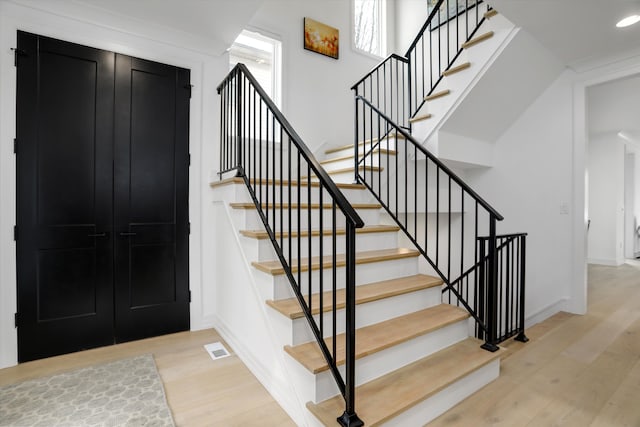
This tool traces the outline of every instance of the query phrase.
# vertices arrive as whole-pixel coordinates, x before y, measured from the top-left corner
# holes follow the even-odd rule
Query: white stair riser
[[[323,167],[331,174],[332,171],[348,168],[352,168],[356,165],[354,165],[353,157],[334,162],[326,163]],[[377,154],[379,153],[374,153],[373,156],[366,159],[366,166],[373,166],[386,165],[386,158],[387,154],[383,153]],[[358,166],[363,166],[365,162],[361,162]]]
[[[418,257],[411,257],[356,265],[356,276],[357,284],[365,284],[418,274]],[[256,269],[255,279],[261,283],[260,287],[264,290],[265,299],[277,300],[295,297],[285,274],[273,275],[262,272]],[[336,289],[341,289],[345,287],[346,277],[346,270],[344,266],[336,269]],[[332,289],[332,269],[324,269],[323,278],[325,291]],[[312,285],[311,293],[319,293],[319,270],[314,270],[311,275]],[[308,294],[308,286],[309,272],[305,271],[301,273],[301,284],[304,294]],[[298,272],[293,274],[297,281]]]
[[[398,232],[387,232],[383,233],[356,233],[356,248],[365,248],[388,249],[397,247],[398,241]],[[260,261],[275,260],[277,257],[272,242],[268,239],[263,239],[259,240],[248,238],[244,238],[255,242],[256,249],[251,249],[247,248],[247,254],[250,259]],[[301,238],[283,239],[283,252],[288,258],[290,246],[293,259],[298,257],[298,246],[301,250],[301,257],[304,258],[308,257],[308,253],[309,237],[303,237]],[[323,245],[323,255],[327,255],[332,253],[333,238],[330,234],[325,234],[322,239]],[[311,241],[312,247],[311,251],[313,257],[320,255],[320,242],[321,240],[319,236],[312,236]],[[346,237],[343,233],[342,235],[336,235],[336,248],[340,250],[346,247]],[[280,244],[280,238],[277,243]]]
[[[309,203],[309,194],[307,186],[300,186],[300,197],[298,197],[298,186],[291,186],[291,197],[289,197],[289,188],[283,185],[282,193],[279,184],[276,184],[275,193],[275,203],[291,201],[296,204],[300,199],[304,203]],[[362,189],[344,188],[340,188],[340,190],[349,202],[354,203],[371,203],[373,199],[368,191]],[[269,203],[273,203],[274,199],[274,190],[272,185],[259,185],[254,188],[257,198],[263,200],[263,202],[269,201]],[[311,203],[320,203],[320,192],[319,187],[311,186]],[[331,203],[331,199],[325,190],[322,196],[324,204]],[[259,193],[262,187],[262,194]],[[247,201],[251,201],[250,197]]]
[[[430,397],[381,425],[384,427],[394,427],[398,426],[409,427],[421,427],[433,420],[466,398],[479,390],[491,382],[498,378],[500,371],[500,360],[497,359],[462,378]]]
[[[358,150],[358,155],[361,156],[364,154],[364,150],[369,151],[373,148],[380,148],[390,150],[394,150],[395,146],[396,138],[390,138],[388,139],[384,139],[380,144],[374,143],[373,146],[369,143],[359,145]],[[354,146],[347,148],[328,154],[325,159],[327,160],[329,159],[350,156],[353,158],[355,155],[355,151]],[[350,166],[354,166],[352,162]],[[360,129],[360,134],[362,131]]]
[[[363,304],[356,305],[356,328],[367,326],[437,305],[441,302],[441,294],[440,287],[413,292]],[[291,320],[289,327],[291,340],[290,345],[296,345],[316,340],[305,317]],[[324,313],[324,337],[330,337],[333,332],[333,320],[331,311]],[[339,309],[336,314],[336,325],[337,333],[345,333],[345,309]],[[319,325],[319,315],[314,315],[315,322]]]
[[[276,232],[280,231],[281,219],[282,214],[282,226],[286,232],[289,230],[290,223],[292,231],[312,229],[316,229],[320,228],[320,212],[322,212],[322,228],[326,229],[331,228],[333,221],[331,209],[311,209],[311,222],[309,225],[309,213],[307,209],[300,209],[300,222],[298,226],[298,211],[295,207],[291,209],[291,216],[289,216],[289,208],[280,210],[276,207],[275,220],[271,206],[267,210],[265,205],[264,213],[268,220],[270,226],[275,226]],[[264,224],[259,215],[255,209],[232,209],[232,217],[237,228],[247,230],[264,230]],[[361,209],[357,212],[366,224],[378,224],[380,216],[380,209]],[[336,227],[344,228],[346,224],[346,219],[339,209],[336,209]]]
[[[466,320],[458,322],[424,335],[419,336],[405,342],[356,360],[356,386],[363,384],[432,354],[467,338],[467,325]],[[308,385],[304,388],[313,388],[314,392],[313,400],[316,404],[340,393],[330,372],[325,371],[315,375],[305,369],[303,382],[310,382],[312,386]],[[344,376],[344,364],[339,369]]]

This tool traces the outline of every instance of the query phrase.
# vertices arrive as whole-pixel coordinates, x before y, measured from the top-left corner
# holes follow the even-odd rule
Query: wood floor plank
[[[590,342],[599,339],[606,330],[620,331],[621,326],[603,325],[615,321],[625,322],[619,311],[623,307],[627,310],[640,310],[640,267],[625,266],[618,267],[589,266],[589,306],[587,315],[558,314],[526,331],[531,340],[528,344],[507,347],[517,350],[502,362],[500,377],[481,391],[471,396],[429,424],[429,426],[532,426],[640,426],[640,406],[637,402],[640,371],[640,319],[621,331],[603,350]],[[567,348],[586,348],[597,357],[576,357],[573,351],[566,354]]]
[[[0,369],[0,385],[11,384],[29,379],[52,375],[93,365],[151,353],[154,357],[163,382],[168,402],[177,425],[193,427],[260,425],[296,426],[293,422],[234,353],[226,358],[213,361],[204,348],[204,344],[219,341],[224,342],[214,329],[193,332],[185,332],[105,347],[24,363],[11,368]],[[225,345],[232,353],[231,348]]]

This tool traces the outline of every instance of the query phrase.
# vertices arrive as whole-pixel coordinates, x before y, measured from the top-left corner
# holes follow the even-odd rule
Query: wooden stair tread
[[[449,76],[456,73],[469,68],[471,66],[470,62],[466,62],[461,64],[454,67],[449,68],[449,69],[442,72],[443,77],[444,76]]]
[[[293,210],[300,208],[301,209],[321,209],[332,209],[333,205],[329,203],[324,204],[314,203],[309,204],[305,203],[300,204],[294,203],[291,204],[287,203],[274,203],[270,204],[264,204],[262,208],[274,209],[272,208],[287,210],[290,208]],[[354,203],[350,205],[355,209],[380,209],[382,205],[373,203]],[[255,204],[252,202],[235,202],[228,205],[234,209],[255,209]]]
[[[499,12],[495,9],[492,9],[484,13],[484,18],[488,19],[497,15],[498,13]]]
[[[430,113],[414,117],[410,119],[409,120],[410,123],[413,123],[429,119],[432,117],[432,114],[428,114]]]
[[[383,232],[396,232],[400,230],[400,227],[391,225],[369,225],[371,226],[366,226],[356,229],[356,234],[378,233]],[[240,232],[243,236],[260,240],[268,239],[269,235],[266,230],[241,230]],[[320,236],[320,230],[304,230],[300,231],[292,231],[291,236],[292,238],[303,237],[308,237],[310,233],[313,237]],[[277,232],[276,234],[276,238],[280,238],[282,233],[283,238],[286,239],[290,236],[288,232],[283,233]],[[338,228],[336,231],[336,235],[343,235],[347,232],[345,228]],[[325,236],[332,236],[332,230],[324,230],[322,234]]]
[[[320,162],[323,165],[340,161],[346,160],[353,159],[354,155],[346,155],[348,156],[343,156],[324,160]],[[373,150],[373,153],[376,154],[378,153],[390,155],[395,155],[398,153],[394,150],[382,149],[376,148],[378,149]],[[361,160],[364,154],[360,154],[359,157]]]
[[[419,274],[417,275],[382,281],[364,285],[360,285],[356,287],[356,304],[362,304],[429,288],[442,285],[442,280],[436,277]],[[291,319],[303,318],[304,314],[296,297],[288,299],[275,301],[271,300],[266,301],[268,305],[287,317]],[[327,313],[331,311],[333,304],[333,300],[332,291],[323,293],[323,312]],[[340,289],[336,291],[336,308],[341,309],[345,307],[345,289]],[[312,295],[312,310],[313,314],[319,314],[319,293]]]
[[[451,94],[449,89],[446,89],[441,91],[433,93],[432,94],[425,97],[425,101],[431,101],[438,98]]]
[[[359,328],[356,333],[356,360],[394,346],[470,317],[466,311],[458,307],[446,304],[441,304],[436,306],[404,315],[372,325]],[[317,343],[313,341],[295,346],[285,346],[285,351],[289,354],[308,370],[314,374],[328,370],[328,366]],[[344,334],[338,334],[336,344],[336,357],[338,366],[344,364],[345,354],[345,343]],[[333,345],[333,338],[326,338],[327,347],[331,349]]]
[[[326,150],[324,154],[330,154],[347,149],[353,149],[355,144],[349,144],[337,147]],[[394,138],[401,139],[405,139],[404,135],[397,133],[393,133],[388,136],[381,139],[384,140]],[[367,144],[373,144],[381,140],[378,138],[369,139],[364,141],[359,142],[358,145],[361,146]]]
[[[482,34],[462,44],[462,48],[466,49],[472,46],[488,39],[494,36],[494,31],[489,31],[487,32]]]
[[[261,185],[274,185],[278,186],[282,183],[284,187],[290,184],[292,186],[299,186],[304,187],[308,185],[307,181],[302,182],[285,180],[263,180]],[[233,177],[229,178],[226,178],[222,180],[210,183],[210,187],[214,188],[230,184],[244,184],[244,181],[242,177]],[[347,183],[335,183],[338,188],[345,189],[350,189],[365,190],[366,188],[363,184]],[[311,181],[311,187],[319,187],[319,182]],[[259,180],[253,179],[249,181],[253,184],[260,184]]]
[[[356,264],[364,264],[405,258],[418,257],[420,253],[416,250],[403,248],[390,249],[366,251],[356,253]],[[252,262],[252,266],[263,272],[274,275],[284,274],[284,270],[279,260],[271,260],[273,261]],[[322,264],[323,268],[330,268],[332,265],[332,255],[323,256]],[[345,254],[338,254],[336,257],[336,264],[338,267],[346,265]],[[307,258],[300,259],[300,271],[308,271],[309,267],[309,263]],[[317,256],[312,258],[311,266],[312,270],[316,270],[320,268],[320,258]],[[291,268],[293,272],[298,272],[298,261],[295,259],[291,261]]]
[[[356,412],[368,427],[379,425],[439,392],[465,376],[503,356],[507,350],[501,349],[493,354],[480,348],[481,341],[470,338],[449,347],[356,388]],[[344,411],[344,399],[340,395],[317,404],[311,402],[307,403],[307,407],[324,425],[335,425],[337,416]]]

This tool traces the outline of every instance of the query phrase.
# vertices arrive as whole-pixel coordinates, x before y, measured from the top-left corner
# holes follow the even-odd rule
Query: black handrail
[[[425,148],[410,134],[400,126],[394,124],[394,122],[381,111],[374,106],[366,99],[361,96],[357,96],[356,99],[364,103],[375,112],[378,116],[389,124],[399,134],[405,139],[411,142],[415,148],[423,154],[439,167],[439,168],[448,175],[485,209],[499,220],[503,220],[505,218],[499,213],[487,202],[480,196],[463,180],[445,164]],[[373,149],[378,148],[381,140],[388,136],[388,134],[394,132],[386,132],[382,138],[372,138],[377,140],[376,144]],[[359,159],[359,163],[363,163],[364,157]]]
[[[233,68],[217,89],[221,99],[220,175],[234,171],[243,179],[279,260],[324,358],[345,401],[345,411],[337,420],[343,426],[363,426],[355,411],[355,230],[363,226],[363,221],[290,124],[244,65],[240,63]],[[337,340],[338,308],[336,303],[339,281],[344,281],[345,293],[344,321],[345,375],[341,374],[338,365]],[[345,223],[345,242],[339,244],[337,237],[339,222]],[[309,232],[315,220],[320,223],[317,233]],[[345,271],[344,277],[338,277],[338,270],[344,263]],[[318,274],[313,274],[315,259],[318,263]],[[330,305],[323,303],[329,292]],[[325,340],[332,341],[331,350]],[[316,311],[319,320],[313,319]]]

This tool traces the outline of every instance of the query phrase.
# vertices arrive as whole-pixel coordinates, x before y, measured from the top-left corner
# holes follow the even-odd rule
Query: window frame
[[[373,53],[362,49],[356,46],[355,35],[356,37],[356,28],[355,5],[356,0],[350,0],[350,37],[352,50],[357,53],[377,60],[381,60],[388,56],[389,48],[391,43],[389,41],[389,22],[391,2],[390,0],[375,0],[379,2],[379,18],[380,26],[378,35],[380,48],[380,54]]]

